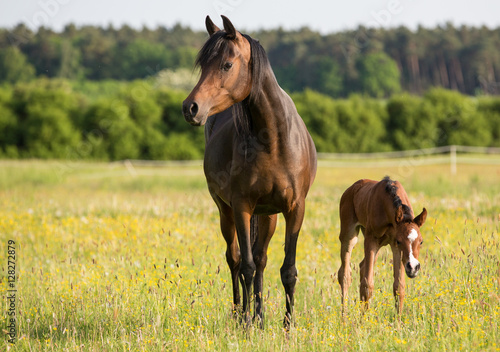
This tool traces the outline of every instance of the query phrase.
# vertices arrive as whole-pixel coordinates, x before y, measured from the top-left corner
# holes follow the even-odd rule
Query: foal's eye
[[[397,240],[396,241],[397,245],[401,245],[401,241]]]
[[[422,240],[420,243],[420,245],[422,245],[424,241]]]
[[[222,69],[225,71],[229,71],[232,67],[234,65],[230,62],[227,62],[223,65]]]

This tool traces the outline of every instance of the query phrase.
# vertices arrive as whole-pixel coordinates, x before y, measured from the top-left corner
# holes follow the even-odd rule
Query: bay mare
[[[197,63],[201,68],[201,78],[183,104],[183,113],[186,121],[193,125],[205,125],[206,144],[205,148],[204,169],[210,193],[219,210],[221,232],[227,244],[226,257],[231,272],[233,289],[233,302],[236,310],[240,310],[240,295],[239,280],[243,287],[242,317],[247,324],[250,320],[250,300],[252,288],[255,299],[254,317],[263,323],[263,273],[266,266],[268,245],[275,231],[278,213],[283,213],[286,222],[285,245],[285,256],[280,272],[286,295],[286,311],[284,326],[289,327],[293,310],[295,286],[297,281],[296,250],[299,233],[304,217],[305,199],[316,173],[316,152],[314,144],[292,100],[278,85],[264,49],[256,40],[235,30],[228,18],[222,16],[224,29],[219,29],[207,16],[206,27],[210,36],[198,55]]]

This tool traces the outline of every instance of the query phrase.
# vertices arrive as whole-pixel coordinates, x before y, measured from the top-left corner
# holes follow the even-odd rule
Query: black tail
[[[250,223],[250,237],[252,248],[257,238],[258,230],[258,216],[254,214],[254,215],[251,216]]]

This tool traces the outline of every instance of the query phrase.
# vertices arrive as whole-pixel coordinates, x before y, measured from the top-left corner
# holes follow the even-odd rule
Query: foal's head
[[[396,245],[402,253],[402,261],[404,265],[407,276],[410,278],[416,277],[420,269],[420,264],[418,259],[420,248],[423,242],[422,236],[419,228],[424,224],[427,216],[427,210],[424,208],[421,214],[414,218],[408,216],[408,213],[404,211],[405,204],[396,209],[396,224],[394,240]]]
[[[183,103],[183,113],[186,121],[193,125],[203,125],[209,116],[222,112],[234,104],[242,101],[250,95],[252,84],[251,45],[248,39],[235,29],[227,17],[222,16],[224,26],[224,30],[220,30],[207,15],[206,22],[206,27],[210,37],[204,45],[199,54],[196,62],[201,68],[201,78],[190,94]]]

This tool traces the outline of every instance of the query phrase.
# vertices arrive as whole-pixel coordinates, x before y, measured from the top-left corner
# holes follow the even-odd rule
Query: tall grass
[[[306,219],[299,239],[297,261],[299,273],[294,324],[288,333],[281,328],[286,302],[278,271],[283,260],[284,222],[280,217],[275,237],[271,241],[264,285],[266,323],[263,330],[253,327],[244,330],[232,317],[231,283],[224,255],[225,245],[218,227],[218,213],[206,190],[201,167],[134,168],[133,172],[119,165],[85,163],[61,164],[28,162],[0,162],[0,237],[6,262],[6,242],[11,238],[18,243],[18,341],[13,345],[4,340],[0,343],[5,350],[132,351],[171,351],[214,350],[230,351],[321,350],[409,350],[413,351],[446,350],[500,350],[499,182],[500,168],[495,166],[474,167],[459,165],[458,177],[449,175],[447,166],[416,166],[400,180],[406,188],[416,212],[425,206],[430,214],[423,228],[424,246],[420,255],[423,273],[413,280],[407,279],[407,294],[403,315],[396,317],[392,292],[392,265],[389,250],[382,249],[375,270],[375,291],[369,311],[363,315],[358,308],[358,266],[354,264],[347,319],[341,318],[339,288],[336,275],[340,262],[338,203],[344,189],[360,178],[380,179],[387,174],[397,175],[396,168],[348,169],[320,168],[316,182],[308,198]],[[362,242],[354,249],[353,263],[359,263],[363,257]],[[1,293],[5,300],[7,285],[6,272],[2,271]]]

